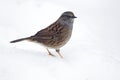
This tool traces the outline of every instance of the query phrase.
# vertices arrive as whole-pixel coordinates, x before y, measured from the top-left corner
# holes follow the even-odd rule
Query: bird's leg
[[[63,58],[63,57],[60,53],[60,49],[56,49],[56,51],[61,58]]]
[[[56,56],[52,54],[48,49],[49,48],[46,48],[50,56]]]

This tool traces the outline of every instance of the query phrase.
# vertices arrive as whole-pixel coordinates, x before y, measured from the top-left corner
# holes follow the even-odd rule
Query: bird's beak
[[[76,16],[72,16],[72,18],[78,18]]]

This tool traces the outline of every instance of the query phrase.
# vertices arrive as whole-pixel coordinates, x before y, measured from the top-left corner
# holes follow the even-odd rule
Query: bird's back
[[[66,25],[61,24],[61,23],[56,22],[52,24],[46,28],[41,30],[42,31],[37,32],[34,36],[32,36],[31,40],[42,44],[45,46],[52,48],[59,48],[63,46],[67,43],[71,36],[72,32],[72,30]]]

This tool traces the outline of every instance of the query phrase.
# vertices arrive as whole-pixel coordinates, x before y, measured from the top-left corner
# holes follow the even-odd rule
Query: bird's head
[[[70,11],[67,11],[63,13],[58,20],[61,20],[59,21],[64,22],[68,24],[73,23],[74,19],[77,18],[74,14],[74,13]]]

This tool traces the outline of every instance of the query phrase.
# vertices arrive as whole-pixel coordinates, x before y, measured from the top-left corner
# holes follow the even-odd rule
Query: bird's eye
[[[72,15],[65,15],[69,18],[78,18],[76,16]]]
[[[66,17],[71,18],[73,16],[67,15],[66,16]]]

